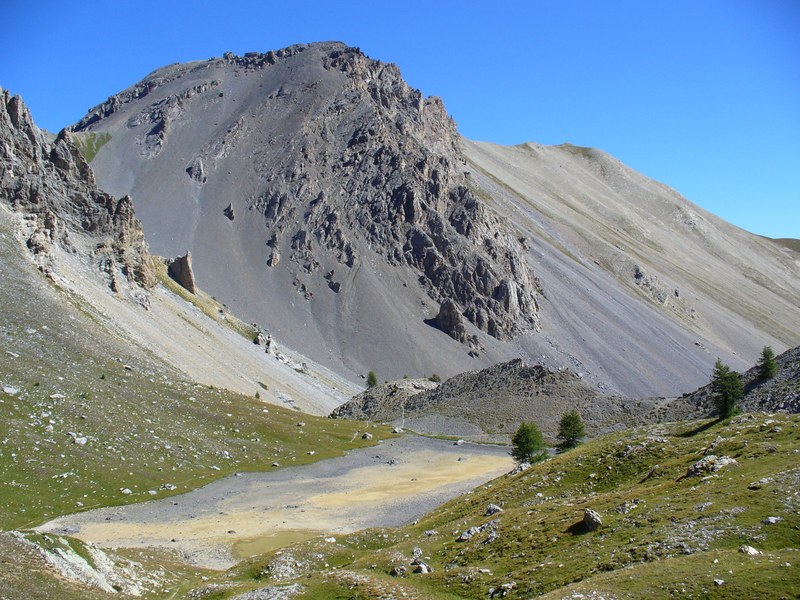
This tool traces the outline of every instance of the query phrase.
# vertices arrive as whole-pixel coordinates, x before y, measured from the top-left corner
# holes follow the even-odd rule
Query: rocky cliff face
[[[100,270],[106,274],[110,286],[117,292],[127,282],[136,286],[151,287],[155,281],[141,223],[135,218],[132,200],[127,196],[118,200],[97,188],[91,169],[67,132],[62,131],[52,143],[42,131],[36,127],[27,108],[20,98],[0,88],[0,197],[12,209],[25,215],[27,245],[40,268],[45,272],[52,270],[52,251],[55,244],[68,251],[90,255]]]
[[[269,248],[268,266],[291,270],[296,288],[310,300],[308,279],[327,279],[329,288],[337,293],[353,293],[346,289],[347,271],[360,268],[366,260],[365,248],[374,249],[389,266],[403,265],[413,269],[426,293],[436,302],[452,300],[466,319],[491,336],[504,340],[537,325],[536,282],[527,265],[520,244],[507,223],[482,204],[470,190],[457,147],[457,129],[438,98],[426,98],[406,84],[395,66],[372,60],[357,49],[334,43],[296,46],[279,51],[238,57],[231,55],[202,64],[158,71],[141,83],[98,106],[74,128],[79,132],[96,127],[118,112],[124,113],[127,128],[135,131],[141,158],[161,161],[167,146],[178,144],[201,111],[217,113],[230,91],[230,78],[250,81],[248,92],[239,91],[234,101],[247,103],[228,117],[221,139],[205,131],[202,145],[183,148],[191,154],[180,167],[183,180],[199,188],[212,185],[230,156],[248,164],[244,196],[220,211],[232,221],[241,208],[261,216],[264,234],[260,242]],[[336,259],[333,264],[319,258],[322,254]]]

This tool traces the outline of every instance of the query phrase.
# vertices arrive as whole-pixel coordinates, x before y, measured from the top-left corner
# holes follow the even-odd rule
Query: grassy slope
[[[616,597],[791,597],[800,587],[800,571],[795,566],[800,558],[800,466],[800,416],[747,415],[723,423],[703,422],[654,427],[602,437],[515,476],[503,477],[447,504],[414,524],[398,530],[361,533],[339,539],[336,544],[309,543],[290,550],[295,560],[308,565],[299,580],[314,598],[370,598],[392,589],[416,598],[485,598],[490,588],[512,581],[517,585],[509,597],[526,597],[551,592],[554,598],[596,591]],[[738,464],[725,467],[708,477],[686,477],[687,469],[706,453],[734,457]],[[270,583],[268,566],[276,561],[274,555],[242,566],[236,572],[247,588]],[[422,548],[427,563],[436,569],[432,574],[393,578],[388,575],[394,565],[409,565],[414,547]],[[497,539],[486,544],[488,530],[465,542],[455,542],[458,532],[487,522],[498,517]],[[581,523],[585,507],[599,511],[605,524],[596,532],[587,532]],[[745,543],[765,552],[763,556],[749,557],[737,551]],[[483,516],[489,502],[503,506],[504,512],[494,518]],[[757,490],[747,489],[750,483],[768,477],[772,479]],[[774,526],[762,523],[769,516],[783,518]]]
[[[88,508],[133,502],[186,491],[236,471],[270,469],[271,463],[298,464],[342,454],[349,449],[368,444],[355,434],[364,424],[303,416],[302,435],[296,424],[302,418],[297,412],[265,404],[254,398],[193,383],[142,350],[119,342],[107,334],[80,300],[61,291],[33,271],[14,240],[7,219],[0,226],[0,384],[19,390],[11,394],[0,391],[0,482],[0,529],[31,527],[56,516]],[[386,435],[386,429],[375,429],[376,439]],[[175,490],[161,489],[166,483],[176,486]]]
[[[111,134],[104,132],[99,133],[89,132],[73,132],[72,135],[76,145],[87,162],[91,162],[100,150],[111,138]]]

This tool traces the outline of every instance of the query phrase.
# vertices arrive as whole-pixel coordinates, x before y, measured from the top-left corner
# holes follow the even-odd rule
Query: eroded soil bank
[[[263,552],[317,535],[333,535],[347,533],[368,527],[401,525],[421,516],[443,502],[509,470],[513,464],[506,447],[468,444],[458,446],[448,441],[405,435],[376,446],[351,452],[344,456],[300,467],[291,467],[263,473],[245,473],[225,478],[184,495],[128,506],[99,509],[58,518],[40,527],[39,531],[70,535],[106,547],[159,547],[175,550],[189,564],[223,570],[250,554]]]

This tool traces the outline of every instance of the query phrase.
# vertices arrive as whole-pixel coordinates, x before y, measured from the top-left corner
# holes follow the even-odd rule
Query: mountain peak
[[[413,284],[406,295],[419,329],[436,331],[423,323],[449,298],[475,330],[504,341],[538,325],[536,281],[524,256],[524,248],[509,223],[475,196],[460,153],[457,129],[440,98],[427,98],[405,83],[397,66],[377,61],[339,42],[324,42],[262,53],[254,52],[164,68],[94,109],[73,128],[79,132],[106,132],[113,138],[93,164],[106,189],[133,192],[154,249],[167,257],[191,249],[199,281],[259,282],[241,293],[251,299],[243,311],[257,320],[266,306],[256,301],[279,280],[289,282],[328,339],[340,336],[333,324],[344,319],[379,321],[385,314],[382,300],[360,302],[359,315],[349,314],[350,298],[364,294],[354,288],[400,277]],[[107,164],[108,149],[126,154],[125,164]],[[222,265],[231,263],[241,270],[239,277]],[[419,313],[420,302],[430,304],[429,313]],[[361,282],[366,270],[372,283]],[[214,291],[214,283],[202,283]]]

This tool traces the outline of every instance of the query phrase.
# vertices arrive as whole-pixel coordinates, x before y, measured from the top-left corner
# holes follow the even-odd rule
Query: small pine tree
[[[765,346],[762,351],[761,356],[757,364],[759,380],[761,381],[765,381],[774,377],[778,371],[778,364],[775,358],[775,354],[770,346]]]
[[[533,422],[528,423],[522,422],[517,431],[512,438],[512,446],[511,456],[518,462],[528,462],[532,463],[542,461],[547,455],[546,448],[543,436],[537,425]]]
[[[373,371],[369,371],[367,378],[367,384],[368,388],[374,388],[378,383],[377,377],[375,372]]]
[[[580,439],[586,435],[584,424],[576,408],[564,413],[561,418],[559,426],[558,437],[561,441],[561,447],[564,449],[576,447],[580,443]]]
[[[715,365],[711,383],[712,391],[715,397],[720,420],[723,420],[733,415],[737,408],[737,404],[743,395],[743,386],[739,374],[732,370],[718,358]]]

